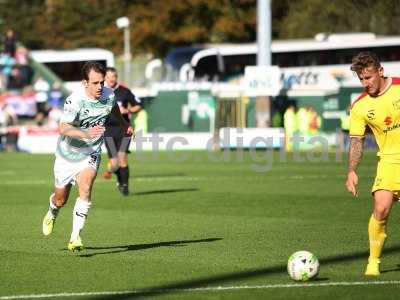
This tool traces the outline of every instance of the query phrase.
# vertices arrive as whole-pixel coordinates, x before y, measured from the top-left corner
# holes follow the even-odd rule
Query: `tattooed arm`
[[[346,184],[347,190],[355,196],[358,196],[357,190],[358,180],[358,176],[356,172],[356,169],[361,160],[363,153],[363,141],[364,141],[363,137],[351,137],[350,143],[349,156],[349,163],[347,179]]]

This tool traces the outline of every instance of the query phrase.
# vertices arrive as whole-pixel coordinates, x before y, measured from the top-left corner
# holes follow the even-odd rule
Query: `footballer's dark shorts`
[[[104,133],[105,139],[105,145],[107,149],[108,155],[111,158],[116,158],[118,154],[118,152],[123,153],[130,153],[129,148],[131,140],[131,136],[125,134],[123,131],[114,129],[115,130],[106,130],[105,135]]]

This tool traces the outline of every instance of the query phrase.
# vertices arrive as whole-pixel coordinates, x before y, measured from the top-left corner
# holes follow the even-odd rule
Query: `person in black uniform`
[[[129,176],[128,155],[131,136],[125,134],[118,125],[119,123],[111,115],[105,125],[106,129],[104,134],[105,138],[105,143],[110,161],[109,162],[109,169],[103,173],[103,177],[107,179],[112,177],[111,171],[114,172],[117,178],[117,185],[119,190],[123,196],[129,196]],[[142,109],[140,99],[133,94],[129,89],[123,86],[118,83],[118,74],[115,68],[108,67],[106,71],[105,82],[106,86],[113,89],[122,115],[127,122],[131,123],[130,116],[133,113],[137,113]]]

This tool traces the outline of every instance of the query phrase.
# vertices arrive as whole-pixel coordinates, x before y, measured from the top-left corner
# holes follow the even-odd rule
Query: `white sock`
[[[73,241],[77,239],[80,233],[80,232],[83,228],[84,227],[88,212],[91,205],[91,202],[85,201],[79,198],[77,198],[73,211],[73,225],[70,242],[71,241]]]
[[[49,200],[49,212],[55,220],[56,216],[57,217],[59,210],[59,208],[54,204],[52,200],[53,200],[55,194],[54,193],[50,195]]]

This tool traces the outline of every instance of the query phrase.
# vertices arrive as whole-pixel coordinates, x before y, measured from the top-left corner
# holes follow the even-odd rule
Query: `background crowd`
[[[0,151],[14,151],[19,150],[17,146],[19,133],[19,129],[18,125],[25,124],[36,126],[41,126],[45,125],[56,129],[61,112],[60,107],[62,103],[61,83],[57,82],[51,85],[41,77],[35,75],[29,61],[28,50],[18,42],[16,33],[11,29],[7,29],[1,39],[2,41],[0,49]]]

